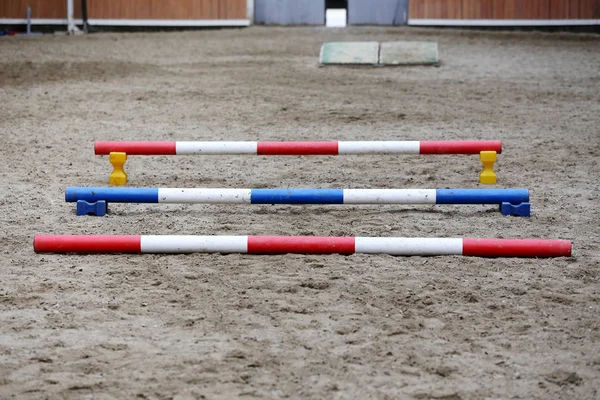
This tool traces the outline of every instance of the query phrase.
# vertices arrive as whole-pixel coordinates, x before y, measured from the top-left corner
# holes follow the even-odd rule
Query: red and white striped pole
[[[300,254],[352,254],[356,253],[375,254],[387,254],[399,256],[425,256],[456,255],[486,257],[571,257],[571,242],[566,240],[512,239],[432,238],[368,237],[255,236],[217,236],[141,235],[38,235],[34,239],[34,250],[39,253],[224,253],[275,254],[295,253]]]
[[[121,152],[130,155],[144,155],[148,156],[165,155],[241,155],[245,154],[279,156],[324,155],[385,154],[479,154],[483,151],[494,151],[500,155],[502,148],[502,142],[497,140],[467,140],[463,141],[355,141],[293,142],[239,141],[207,141],[133,142],[122,141],[100,142],[95,142],[95,155],[108,155],[115,152]]]
[[[128,156],[187,155],[249,155],[272,156],[309,156],[326,155],[331,156],[365,154],[420,154],[424,155],[441,154],[479,154],[484,167],[480,177],[480,183],[487,184],[496,184],[496,176],[492,168],[498,154],[502,151],[502,141],[465,140],[467,141],[338,141],[316,142],[273,142],[251,141],[201,141],[195,142],[187,141],[153,142],[95,142],[95,155],[109,155],[114,169],[110,176],[109,181],[111,185],[121,186],[126,184],[128,176],[123,168]]]

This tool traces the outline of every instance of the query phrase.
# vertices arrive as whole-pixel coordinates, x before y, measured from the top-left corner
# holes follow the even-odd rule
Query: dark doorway
[[[348,5],[348,0],[326,0],[326,9],[347,9]]]

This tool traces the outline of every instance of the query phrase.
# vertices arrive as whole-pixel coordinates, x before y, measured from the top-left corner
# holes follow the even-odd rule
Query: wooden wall
[[[57,19],[66,19],[67,12],[66,1],[60,0],[6,0],[4,1],[0,1],[0,18],[25,18],[27,7],[32,7],[32,18]]]
[[[600,19],[600,0],[410,0],[409,9],[409,18],[416,19]]]
[[[600,0],[409,0],[409,18],[414,19],[600,19]],[[199,20],[247,19],[247,0],[88,0],[88,18],[93,19],[130,19]],[[32,7],[32,19],[66,19],[66,0],[0,0],[0,18],[25,18],[27,6]],[[80,0],[75,0],[75,18],[81,18]]]
[[[129,19],[194,20],[243,19],[247,18],[246,10],[247,4],[246,0],[88,0],[88,19]],[[27,7],[32,7],[32,18],[55,19],[66,19],[67,12],[66,7],[66,0],[0,0],[0,18],[25,18]],[[75,18],[81,18],[80,1],[75,0]]]

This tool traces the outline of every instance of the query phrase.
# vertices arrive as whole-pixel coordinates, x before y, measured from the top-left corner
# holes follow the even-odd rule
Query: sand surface
[[[600,183],[600,36],[406,29],[251,28],[240,30],[157,33],[105,33],[82,37],[0,38],[0,398],[30,399],[169,399],[292,398],[315,399],[600,399]],[[73,204],[63,202],[65,186],[106,186],[110,167],[106,157],[93,156],[95,140],[421,140],[426,139],[502,139],[505,147],[496,167],[500,187],[527,187],[532,191],[532,218],[502,217],[493,206],[297,206],[113,205],[109,217],[76,217]],[[574,257],[558,259],[490,259],[458,257],[325,256],[305,255],[35,255],[31,244],[35,233],[139,234],[318,235],[551,238],[573,240]],[[478,156],[365,156],[321,157],[191,156],[187,157],[132,157],[127,163],[131,186],[164,187],[233,187],[431,188],[478,187]],[[318,68],[318,53],[323,41],[361,41],[438,40],[442,66],[399,68]]]

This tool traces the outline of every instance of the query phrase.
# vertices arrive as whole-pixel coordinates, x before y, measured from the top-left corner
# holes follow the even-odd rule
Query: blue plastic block
[[[506,202],[502,202],[500,206],[500,210],[503,216],[515,216],[530,217],[530,202],[525,202],[518,204],[513,204]]]
[[[104,216],[107,211],[107,205],[106,201],[102,200],[95,202],[89,202],[82,200],[77,200],[77,215],[80,216],[89,215],[100,216]]]

